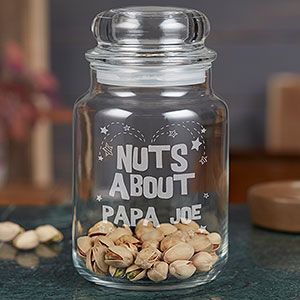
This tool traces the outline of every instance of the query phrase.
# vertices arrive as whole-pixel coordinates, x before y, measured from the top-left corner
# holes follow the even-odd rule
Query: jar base
[[[174,279],[157,283],[150,281],[141,281],[132,283],[132,282],[121,279],[112,278],[110,277],[98,276],[94,273],[89,271],[85,266],[81,258],[77,256],[77,252],[73,250],[72,254],[74,265],[80,275],[89,281],[102,286],[113,288],[126,290],[143,291],[156,291],[182,289],[192,288],[198,286],[206,284],[214,280],[222,270],[227,260],[227,254],[220,258],[218,262],[210,272],[202,275],[198,273],[196,277],[194,274],[194,276],[185,280],[178,280]]]

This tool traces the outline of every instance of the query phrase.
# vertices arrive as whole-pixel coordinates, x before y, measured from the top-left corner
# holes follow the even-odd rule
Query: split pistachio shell
[[[120,228],[124,228],[126,231],[127,229],[128,235],[133,235],[133,233],[131,229],[127,224],[122,224],[124,225]]]
[[[169,271],[171,275],[172,275],[178,279],[186,279],[190,277],[195,273],[196,269],[196,268],[191,261],[185,260],[179,260],[172,262],[169,267]]]
[[[140,242],[140,240],[131,235],[127,234],[122,236],[118,239],[115,242],[116,245],[127,244],[139,244]]]
[[[131,281],[136,281],[142,279],[146,276],[146,270],[134,264],[132,265],[126,269],[126,277]]]
[[[193,256],[192,261],[198,272],[208,272],[212,267],[214,259],[213,258],[209,253],[205,252],[199,252]]]
[[[123,278],[125,275],[126,269],[122,268],[116,268],[112,266],[109,266],[109,272],[112,277],[119,278]]]
[[[107,235],[107,237],[113,241],[114,242],[115,242],[120,238],[125,235],[128,235],[129,233],[129,232],[126,228],[120,227],[118,229],[117,227],[114,231]]]
[[[164,252],[165,251],[169,249],[180,242],[185,242],[186,240],[186,238],[182,232],[178,231],[174,233],[167,236],[161,241],[160,246],[160,250]]]
[[[147,232],[151,232],[154,228],[153,224],[148,220],[144,219],[141,219],[137,224],[135,230],[135,235],[140,239],[143,234]]]
[[[167,223],[163,223],[158,226],[160,227],[156,227],[158,228],[156,229],[160,231],[166,236],[173,233],[177,231],[177,229],[174,225]]]
[[[119,245],[127,249],[128,250],[132,253],[134,257],[137,255],[138,251],[138,247],[134,244],[129,243],[126,243]]]
[[[152,232],[154,228],[152,227],[140,227],[140,228],[135,230],[135,234],[137,237],[137,238],[141,239],[142,235],[146,234],[144,233]]]
[[[95,262],[96,266],[97,264],[97,269],[104,273],[107,273],[108,271],[108,266],[105,262],[105,256],[107,249],[107,247],[100,245],[98,245],[92,249]]]
[[[93,225],[88,231],[88,235],[92,237],[93,236],[101,235],[105,235],[110,233],[114,231],[115,229],[115,225],[112,223],[108,221],[100,221]]]
[[[91,249],[92,245],[92,241],[90,237],[88,236],[82,236],[77,239],[77,251],[80,256],[84,258],[86,257],[87,252]]]
[[[28,250],[36,248],[38,246],[39,242],[38,236],[35,230],[28,230],[30,231],[26,231],[20,234],[13,240],[13,244],[17,249],[24,250]]]
[[[100,235],[96,237],[93,241],[94,246],[101,245],[108,247],[113,246],[114,246],[114,242],[109,238],[106,236],[105,236]]]
[[[212,244],[206,235],[202,234],[197,234],[199,235],[195,235],[187,242],[192,246],[193,246],[195,252],[205,251],[206,252],[210,252],[212,249]]]
[[[87,269],[88,269],[93,272],[95,272],[94,263],[95,265],[95,260],[93,255],[93,251],[92,248],[90,248],[87,253],[86,256],[86,265]]]
[[[160,248],[159,247],[159,241],[153,240],[149,240],[151,241],[147,241],[143,242],[141,248],[143,249],[148,247],[152,247],[156,249]]]
[[[138,254],[135,260],[135,264],[144,269],[149,269],[159,258],[161,254],[159,250],[155,248],[151,247],[150,247],[142,249]]]
[[[152,240],[156,241],[160,241],[164,238],[164,234],[160,231],[156,229],[153,230],[148,232],[143,233],[140,239],[142,240],[140,241],[144,241],[143,242]]]
[[[24,229],[19,225],[15,223],[9,221],[5,221],[0,223],[0,241],[7,242],[9,242],[13,240],[19,233],[24,232]]]
[[[120,246],[111,246],[113,247],[109,247],[105,255],[105,263],[108,265],[113,266],[117,268],[125,268],[129,266],[133,263],[133,259],[134,259],[133,255],[129,250],[124,247]]]
[[[220,247],[221,241],[221,237],[218,233],[214,232],[207,234],[208,239],[209,239],[213,246],[213,250],[215,251],[216,250]]]
[[[44,225],[37,227],[35,230],[37,235],[40,242],[43,243],[59,242],[63,240],[63,234],[53,226],[51,225]]]
[[[153,264],[153,266],[148,270],[147,274],[148,278],[153,281],[156,282],[162,281],[166,279],[168,274],[168,269],[169,267],[167,263],[162,261],[158,261]]]
[[[194,221],[189,220],[185,220],[183,219],[181,223],[178,223],[174,225],[178,230],[185,231],[193,230],[194,231],[198,230],[200,228],[198,224]]]
[[[137,223],[135,229],[137,230],[141,228],[149,228],[153,229],[154,227],[151,221],[150,221],[146,219],[140,219]]]
[[[194,253],[194,249],[190,244],[182,242],[180,242],[175,245],[167,250],[164,254],[163,258],[165,262],[170,263],[171,263],[177,260],[188,260],[192,257]]]

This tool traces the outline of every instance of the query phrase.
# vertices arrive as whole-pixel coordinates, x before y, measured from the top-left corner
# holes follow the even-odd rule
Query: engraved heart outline
[[[98,160],[102,161],[104,159],[102,155],[102,150],[106,156],[113,156],[113,151],[112,153],[113,146],[109,146],[118,136],[123,135],[129,135],[137,139],[144,144],[148,140],[142,132],[142,131],[130,125],[123,122],[113,121],[103,127],[100,127],[101,133],[105,134],[100,144],[98,156]],[[205,137],[206,129],[202,124],[194,120],[188,120],[175,123],[167,124],[156,130],[152,136],[150,140],[151,144],[155,143],[162,136],[168,134],[168,136],[175,138],[178,134],[175,128],[183,128],[190,134],[193,139],[197,138],[194,142],[199,141],[203,149],[202,152],[202,156],[199,161],[202,165],[207,162],[206,149]],[[122,128],[122,130],[114,134],[108,133],[110,127],[117,126]],[[192,130],[188,125],[192,125]],[[199,127],[200,129],[196,128]]]

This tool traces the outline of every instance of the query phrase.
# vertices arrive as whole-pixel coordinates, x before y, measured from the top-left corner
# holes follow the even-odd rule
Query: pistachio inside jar
[[[98,14],[93,21],[92,30],[99,45],[86,53],[91,69],[91,86],[89,91],[74,104],[74,139],[73,214],[73,262],[78,272],[86,279],[100,285],[124,289],[141,290],[157,290],[187,288],[210,282],[221,272],[226,262],[228,249],[227,234],[228,206],[228,112],[226,104],[214,94],[211,85],[211,65],[216,56],[215,52],[205,47],[204,42],[209,32],[209,22],[204,14],[196,10],[167,7],[132,7],[121,9],[114,9]]]

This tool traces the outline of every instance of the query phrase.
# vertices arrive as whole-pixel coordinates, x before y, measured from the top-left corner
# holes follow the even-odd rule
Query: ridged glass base
[[[218,261],[210,272],[206,273],[195,273],[192,277],[185,280],[179,280],[175,278],[171,277],[164,281],[156,283],[152,281],[148,280],[143,280],[132,282],[126,279],[121,279],[113,278],[109,276],[98,275],[90,271],[86,268],[84,263],[81,258],[77,254],[73,249],[72,255],[74,264],[79,274],[87,280],[92,282],[98,285],[115,288],[121,289],[141,291],[149,291],[183,289],[190,288],[208,283],[214,280],[223,268],[227,260],[227,252],[220,256]]]

